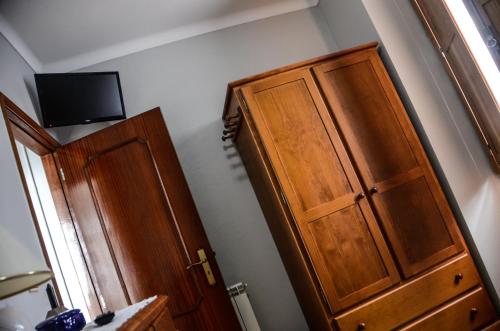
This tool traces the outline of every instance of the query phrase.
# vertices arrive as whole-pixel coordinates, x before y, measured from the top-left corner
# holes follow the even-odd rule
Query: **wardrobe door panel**
[[[344,114],[346,121],[356,135],[357,147],[369,166],[368,170],[374,181],[379,182],[389,179],[396,175],[406,173],[419,165],[412,152],[411,148],[395,115],[384,98],[384,92],[382,86],[365,73],[372,71],[370,62],[362,62],[356,65],[349,66],[335,72],[335,82],[342,82],[335,85],[336,93],[340,96],[342,104],[348,107]],[[367,106],[377,110],[372,116],[366,114]]]
[[[417,263],[438,252],[445,251],[453,245],[453,240],[449,234],[444,223],[441,220],[439,209],[435,201],[424,177],[420,177],[412,181],[409,181],[392,189],[381,193],[377,198],[379,203],[384,204],[389,211],[388,220],[394,228],[398,240],[401,244],[410,263]]]
[[[332,278],[332,284],[339,299],[343,299],[364,288],[376,283],[388,276],[385,266],[367,226],[365,218],[358,205],[352,205],[334,213],[313,221],[308,222],[308,227],[311,239],[317,247],[318,253],[318,258],[324,266],[328,275]],[[352,274],[353,269],[357,271],[356,275]]]
[[[400,279],[367,201],[360,196],[362,189],[329,115],[325,105],[309,71],[301,70],[278,75],[246,86],[241,90],[253,122],[269,159],[306,248],[330,308],[332,312],[349,306],[392,285]]]
[[[318,111],[304,111],[304,109],[315,109],[315,104],[310,95],[304,80],[296,80],[271,89],[265,89],[254,94],[255,99],[259,106],[266,109],[262,116],[269,130],[273,136],[273,142],[298,202],[299,212],[306,212],[325,205],[353,191],[343,169],[335,149],[330,140]]]
[[[463,248],[456,224],[443,193],[426,157],[423,149],[391,82],[376,52],[372,51],[350,55],[315,67],[314,72],[323,91],[333,116],[349,149],[367,190],[393,247],[405,276],[409,277],[426,269],[461,251]]]

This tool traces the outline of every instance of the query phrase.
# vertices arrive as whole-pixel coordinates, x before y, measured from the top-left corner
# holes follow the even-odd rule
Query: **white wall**
[[[429,151],[434,153],[436,162],[442,169],[441,177],[448,185],[450,197],[456,199],[459,221],[462,221],[461,213],[466,224],[462,224],[466,236],[470,233],[475,244],[496,292],[500,295],[500,260],[498,256],[500,249],[500,211],[498,205],[500,201],[500,176],[493,173],[477,135],[457,94],[438,56],[424,30],[409,1],[391,0],[320,0],[320,6],[331,28],[332,33],[340,48],[350,47],[357,42],[372,39],[380,39],[383,44],[383,56],[388,63],[411,116]]]
[[[351,0],[347,1],[337,0],[320,0],[319,6],[326,20],[332,34],[339,48],[342,49],[369,42],[380,39],[365,9],[361,0]]]
[[[157,106],[161,108],[197,207],[210,241],[215,251],[224,278],[227,285],[241,281],[249,283],[249,295],[263,330],[306,330],[307,326],[252,188],[235,149],[224,150],[220,137],[223,129],[221,119],[227,83],[260,72],[330,52],[337,48],[317,7],[238,26],[173,43],[85,68],[84,71],[119,70],[127,115],[132,116]],[[62,140],[69,141],[103,127],[107,124],[74,127],[55,131]]]
[[[10,143],[3,117],[0,116],[0,276],[8,275],[35,270],[46,269],[28,205]],[[36,120],[34,107],[28,91],[33,85],[33,71],[9,44],[0,33],[0,91],[6,95],[26,112],[30,116]],[[23,293],[12,298],[0,301],[0,320],[2,316],[2,309],[9,305],[18,307],[27,312],[26,317],[27,324],[25,326],[27,330],[34,329],[34,325],[45,319],[45,314],[50,308],[49,304],[42,286],[37,293]]]

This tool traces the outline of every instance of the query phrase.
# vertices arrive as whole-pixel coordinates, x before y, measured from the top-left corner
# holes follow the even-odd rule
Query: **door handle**
[[[207,281],[210,286],[215,286],[216,282],[215,278],[212,271],[210,264],[208,260],[205,252],[204,249],[199,249],[197,252],[199,259],[199,261],[191,264],[186,267],[187,271],[194,267],[202,265]]]
[[[365,196],[364,192],[360,192],[362,193],[357,194],[354,199],[356,202],[361,200],[361,199],[365,198]]]
[[[201,260],[197,262],[193,263],[189,265],[188,265],[186,269],[188,270],[196,266],[202,265],[204,263],[208,261],[206,259],[202,259],[204,260]]]

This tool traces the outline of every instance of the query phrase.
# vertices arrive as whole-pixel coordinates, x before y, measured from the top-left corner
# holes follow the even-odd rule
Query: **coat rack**
[[[222,141],[226,141],[228,139],[232,139],[237,136],[236,135],[239,129],[241,122],[242,115],[241,114],[241,109],[239,106],[237,110],[239,112],[235,115],[229,116],[224,119],[224,125],[225,129],[223,130]]]

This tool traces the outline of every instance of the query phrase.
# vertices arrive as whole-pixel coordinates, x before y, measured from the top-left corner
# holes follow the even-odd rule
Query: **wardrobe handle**
[[[377,193],[378,192],[378,188],[375,186],[374,186],[370,188],[370,193],[373,194]]]
[[[472,309],[471,307],[470,314],[470,318],[471,320],[475,320],[476,317],[479,312],[479,310],[477,308],[473,307]]]
[[[454,280],[455,284],[459,284],[460,282],[464,277],[462,273],[457,273],[454,278]]]
[[[357,329],[358,330],[365,330],[366,328],[366,324],[364,323],[359,323]]]
[[[364,198],[365,198],[365,194],[362,192],[358,194],[357,194],[355,198],[355,201],[358,201]]]

